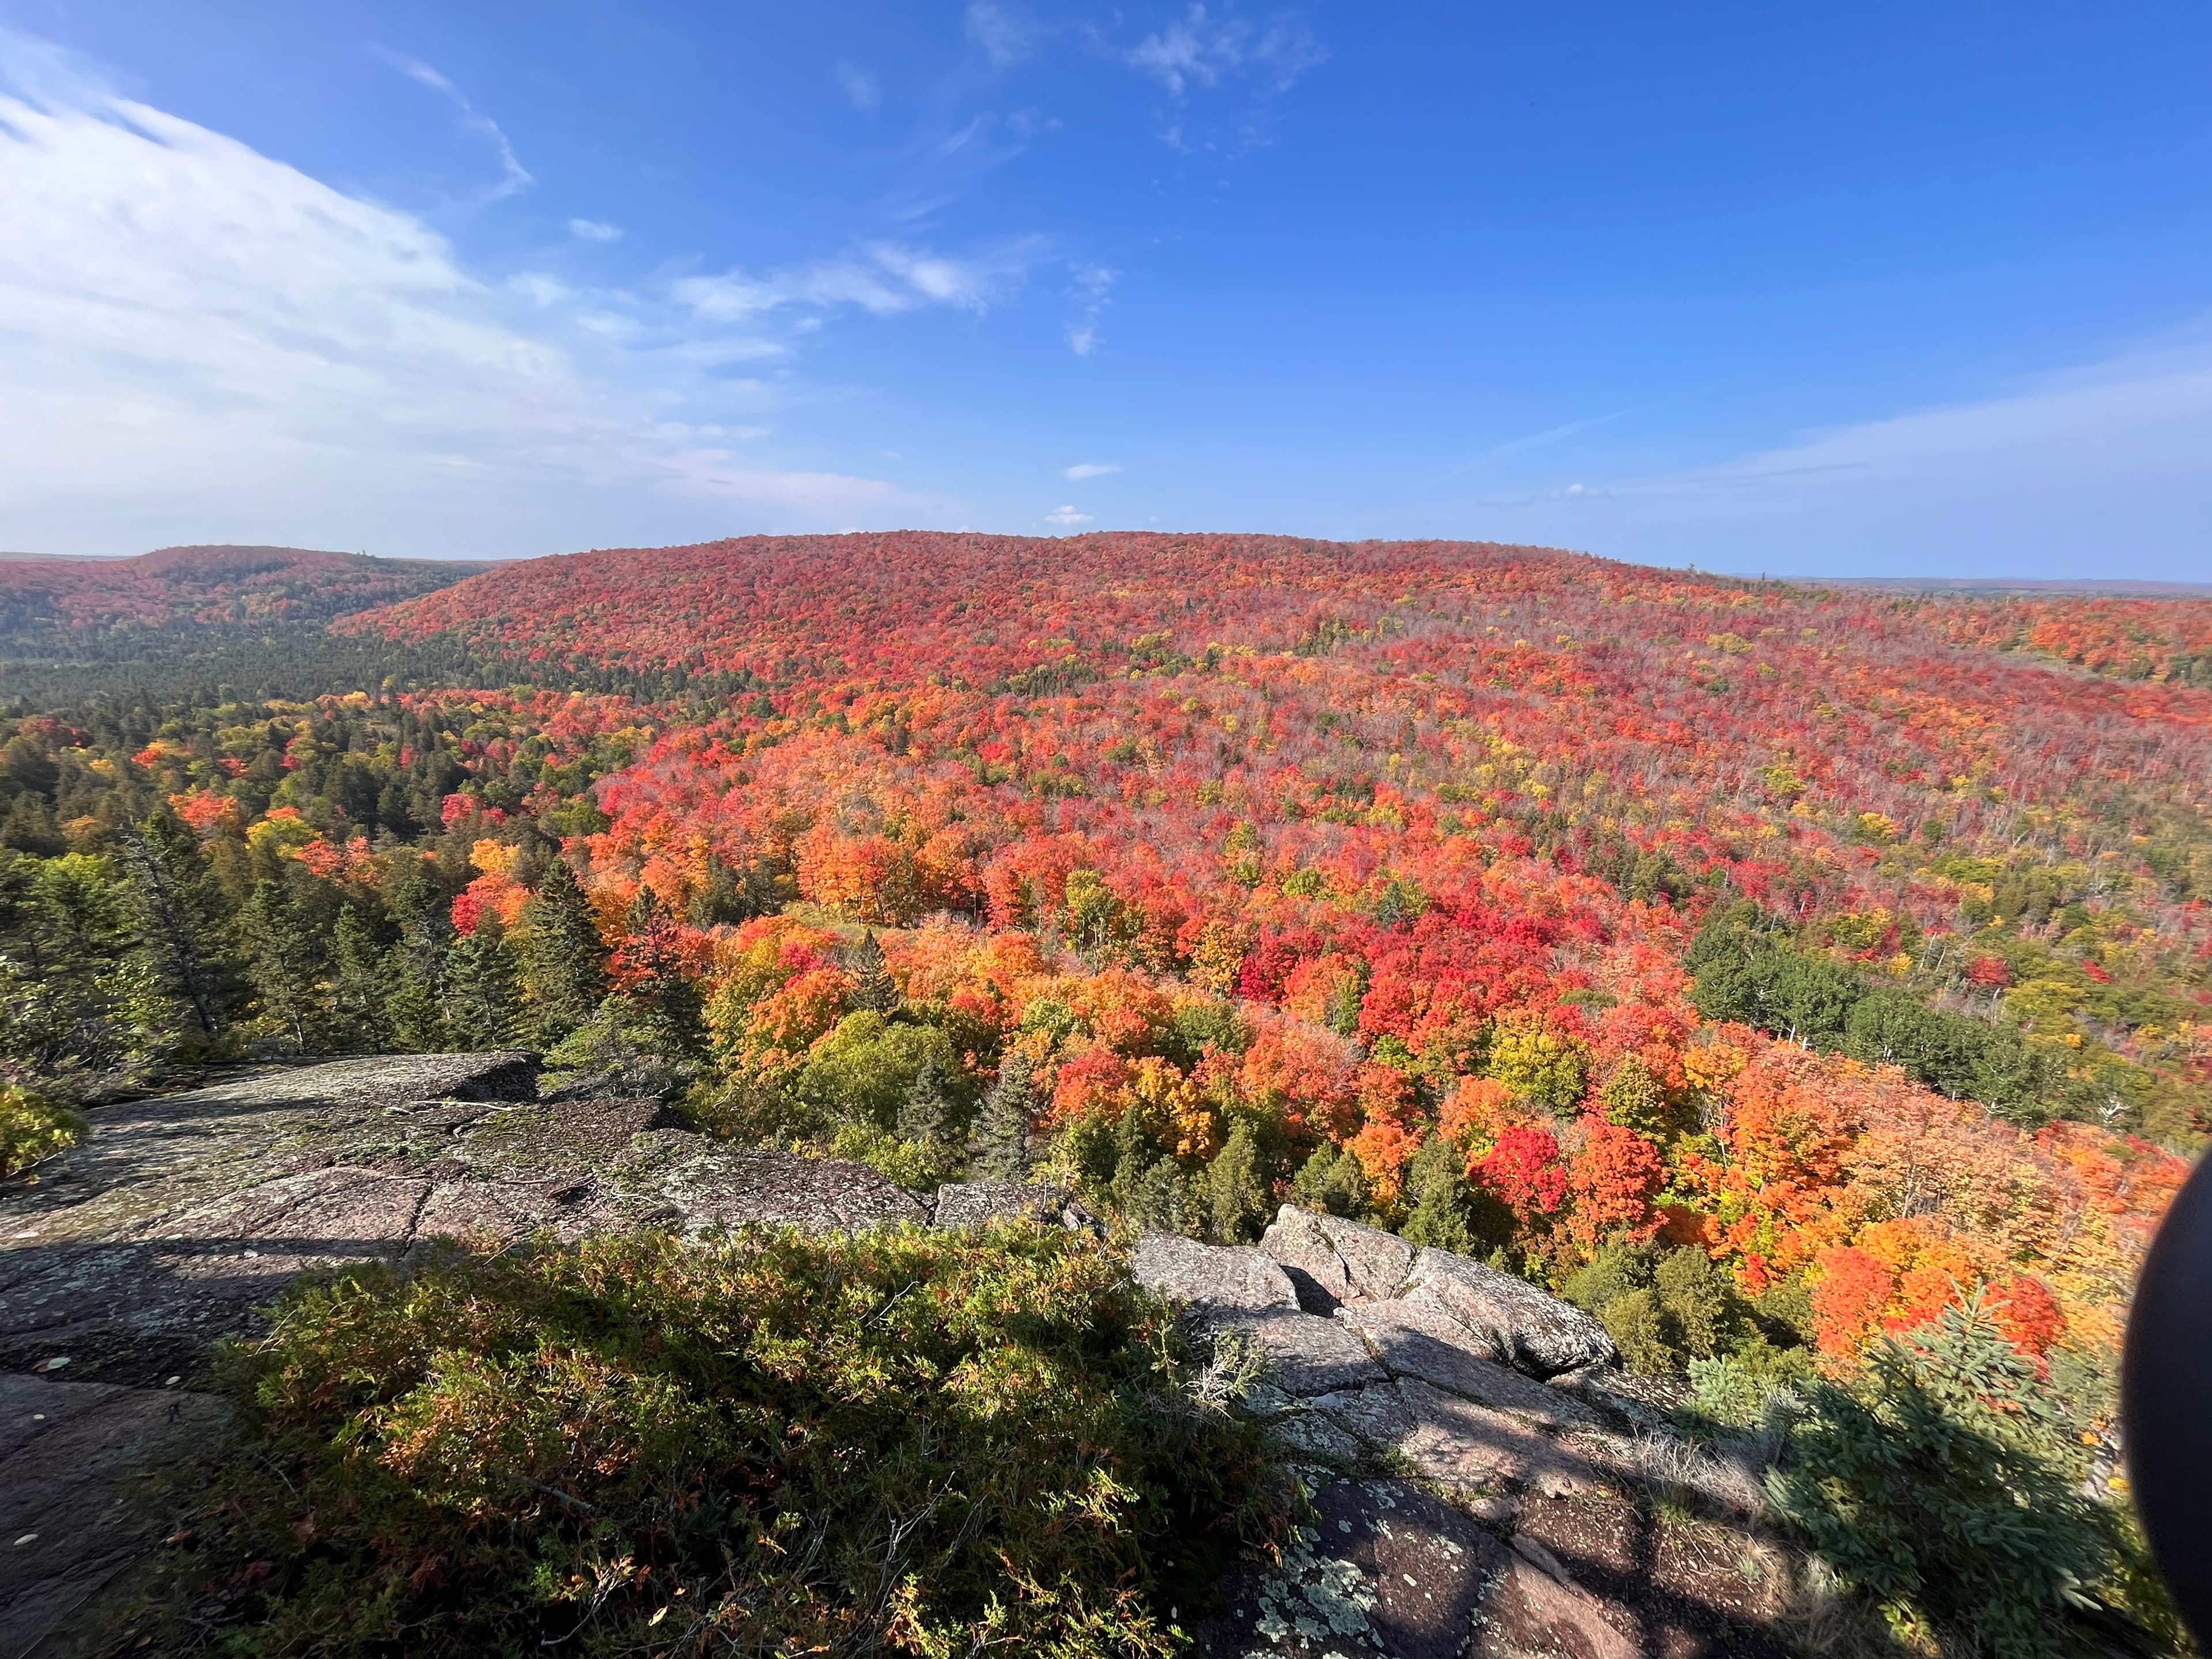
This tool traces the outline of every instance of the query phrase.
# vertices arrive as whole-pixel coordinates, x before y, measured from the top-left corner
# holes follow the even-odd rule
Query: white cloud
[[[457,108],[463,126],[489,141],[501,167],[501,179],[477,195],[473,204],[481,206],[530,188],[536,181],[519,161],[504,131],[489,118],[479,112],[450,80],[429,64],[380,48],[378,55],[401,74],[440,94]]]
[[[1070,529],[1093,522],[1093,516],[1081,513],[1073,504],[1061,506],[1045,514],[1043,519],[1046,522],[1062,528]]]
[[[1717,465],[1571,486],[1547,496],[1492,503],[1494,529],[1554,536],[1624,556],[1693,561],[1707,568],[1790,572],[2039,575],[2160,574],[2201,580],[2212,557],[2212,321],[2082,368],[2035,378],[1984,398],[1844,425]]]
[[[971,0],[964,13],[965,33],[970,44],[996,69],[1009,69],[1036,54],[1042,31],[1025,7],[1015,0]]]
[[[1080,481],[1119,472],[1122,470],[1119,465],[1085,462],[1074,465],[1065,469],[1064,477],[1072,481]]]
[[[864,113],[875,110],[880,100],[880,88],[875,77],[858,65],[842,60],[833,66],[833,76],[841,92],[854,109]]]
[[[777,391],[732,368],[788,356],[792,343],[746,313],[709,318],[696,306],[617,290],[580,290],[546,276],[489,283],[469,271],[447,240],[416,216],[345,195],[231,138],[115,94],[64,54],[0,30],[0,543],[69,551],[135,551],[163,541],[246,540],[455,554],[532,551],[777,526],[917,520],[947,508],[880,481],[737,456]],[[991,277],[915,259],[875,265],[905,306],[981,303]]]
[[[568,221],[567,228],[571,235],[580,240],[603,244],[611,243],[621,240],[623,233],[620,228],[609,223],[582,218],[572,218]]]
[[[855,307],[880,316],[939,305],[980,312],[1014,293],[1048,250],[1044,239],[1026,236],[966,256],[954,256],[885,240],[869,244],[845,258],[818,262],[756,278],[740,270],[678,279],[671,287],[675,298],[702,318],[725,322],[757,318],[783,309]]]
[[[1286,91],[1308,70],[1323,62],[1327,54],[1300,24],[1288,15],[1278,17],[1263,28],[1241,18],[1212,15],[1205,5],[1194,3],[1182,17],[1118,54],[1130,66],[1158,81],[1178,99],[1195,87],[1212,87],[1230,77],[1249,75],[1272,92]]]
[[[1571,421],[1493,447],[1470,465],[1474,467],[1487,466],[1505,459],[1558,443],[1584,431],[1617,421],[1632,411],[1624,410],[1601,416]]]
[[[1074,306],[1074,314],[1066,327],[1066,336],[1072,350],[1079,356],[1088,356],[1097,343],[1100,318],[1110,301],[1108,295],[1119,274],[1106,267],[1092,264],[1079,264],[1073,268],[1070,295]]]

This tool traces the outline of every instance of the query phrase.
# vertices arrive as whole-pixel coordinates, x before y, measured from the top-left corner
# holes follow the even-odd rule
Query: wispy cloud
[[[568,222],[567,228],[573,237],[587,242],[607,244],[620,240],[623,234],[620,228],[609,223],[582,218],[571,218]]]
[[[1622,410],[1608,414],[1568,422],[1498,445],[1470,463],[1471,467],[1485,467],[1511,457],[1556,444],[1585,431],[1618,420],[1634,411]]]
[[[1084,462],[1066,468],[1063,476],[1069,480],[1078,482],[1119,472],[1122,470],[1119,465]]]
[[[964,14],[964,31],[969,42],[994,69],[1009,69],[1036,55],[1044,33],[1027,7],[1014,0],[970,0]]]
[[[490,143],[501,167],[501,179],[475,196],[475,205],[485,205],[531,187],[536,181],[519,161],[504,131],[489,117],[477,111],[465,94],[434,66],[386,49],[377,48],[377,55],[400,74],[436,92],[454,106],[464,127],[482,136]]]
[[[1093,515],[1084,514],[1072,504],[1063,505],[1043,515],[1045,522],[1063,529],[1070,529],[1094,522]]]
[[[2075,574],[2119,562],[2131,574],[2203,572],[2212,557],[2212,319],[2094,364],[2022,380],[1983,397],[1836,427],[1709,465],[1577,483],[1539,495],[1492,501],[1514,526],[1633,556],[1691,558],[1710,568],[1807,571],[1883,568],[1900,573]]]
[[[833,76],[840,91],[852,108],[864,113],[873,111],[880,102],[881,90],[876,76],[853,63],[841,60],[833,66]]]
[[[1174,96],[1182,97],[1195,87],[1213,87],[1225,79],[1249,74],[1271,92],[1285,92],[1307,71],[1325,60],[1326,54],[1302,24],[1287,14],[1262,27],[1231,15],[1211,15],[1205,5],[1194,3],[1182,16],[1119,54],[1124,62],[1162,83]]]
[[[1139,72],[1164,88],[1172,104],[1159,123],[1163,140],[1176,149],[1235,154],[1261,146],[1270,139],[1275,122],[1274,101],[1327,58],[1327,52],[1294,13],[1281,13],[1262,23],[1194,3],[1173,21],[1127,46],[1096,28],[1090,34],[1095,49]],[[1238,94],[1229,115],[1201,115],[1191,106],[1194,94],[1218,88]]]
[[[119,95],[45,44],[0,31],[0,544],[119,552],[167,538],[265,540],[428,551],[514,551],[729,528],[920,519],[951,508],[886,483],[744,453],[781,393],[749,366],[787,361],[797,337],[741,305],[725,315],[665,292],[583,289],[544,275],[486,282],[422,218],[345,194],[227,137]],[[872,282],[854,301],[885,309],[984,303],[1004,270],[900,249],[864,261]],[[818,269],[776,302],[826,308],[840,301],[835,275]]]
[[[979,313],[1013,294],[1049,250],[1044,238],[1032,236],[1012,239],[967,255],[952,255],[891,241],[872,242],[844,258],[816,262],[757,277],[740,270],[678,278],[670,287],[673,297],[703,319],[723,322],[744,320],[794,307],[827,311],[851,306],[882,317],[937,305]]]
[[[1119,273],[1097,264],[1079,264],[1072,268],[1070,295],[1075,312],[1066,327],[1066,337],[1072,350],[1079,356],[1088,356],[1097,343],[1099,321],[1109,301],[1109,295]]]

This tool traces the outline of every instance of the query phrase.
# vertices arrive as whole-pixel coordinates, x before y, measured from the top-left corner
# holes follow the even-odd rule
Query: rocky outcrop
[[[1376,1229],[1285,1204],[1263,1236],[1259,1249],[1282,1266],[1297,1290],[1301,1304],[1312,1313],[1330,1314],[1340,1305],[1396,1297],[1413,1265],[1414,1249],[1401,1239]]]
[[[1459,1325],[1486,1339],[1499,1358],[1538,1376],[1547,1377],[1582,1367],[1618,1364],[1619,1354],[1609,1335],[1596,1319],[1513,1275],[1440,1249],[1425,1249],[1417,1255],[1405,1283],[1405,1296],[1435,1304]]]
[[[653,1100],[538,1100],[528,1054],[398,1056],[256,1072],[185,1094],[99,1110],[85,1144],[0,1187],[0,1627],[32,1643],[162,1533],[161,1487],[224,1437],[227,1407],[190,1385],[211,1343],[245,1328],[301,1268],[399,1258],[439,1236],[579,1237],[597,1230],[653,1224],[698,1235],[760,1223],[830,1232],[899,1224],[969,1228],[1010,1218],[1097,1232],[1099,1222],[1061,1188],[956,1182],[917,1197],[864,1165],[732,1147],[687,1132]],[[1623,1372],[1601,1327],[1523,1280],[1362,1225],[1285,1206],[1257,1248],[1218,1249],[1165,1233],[1144,1236],[1133,1253],[1138,1279],[1182,1304],[1206,1341],[1256,1352],[1264,1372],[1241,1402],[1310,1472],[1316,1516],[1278,1565],[1241,1570],[1200,1638],[1203,1652],[1412,1656],[1763,1652],[1759,1642],[1710,1645],[1694,1601],[1652,1601],[1660,1570],[1667,1544],[1638,1503],[1638,1449],[1664,1420],[1663,1400]],[[1756,1595],[1740,1578],[1723,1586],[1736,1620],[1757,1617]],[[1601,1548],[1568,1523],[1598,1513],[1613,1517]]]
[[[1263,1251],[1246,1247],[1209,1247],[1176,1235],[1149,1232],[1139,1240],[1132,1267],[1138,1281],[1158,1292],[1190,1305],[1201,1324],[1214,1336],[1231,1335],[1256,1343],[1265,1352],[1273,1382],[1297,1396],[1317,1395],[1383,1382],[1383,1374],[1354,1331],[1332,1321],[1307,1315],[1283,1266]]]
[[[1607,1556],[1625,1532],[1646,1555],[1668,1547],[1665,1528],[1700,1524],[1656,1519],[1638,1495],[1664,1418],[1641,1398],[1650,1391],[1624,1374],[1601,1326],[1534,1285],[1441,1249],[1413,1248],[1376,1229],[1285,1206],[1256,1248],[1216,1248],[1158,1233],[1141,1239],[1133,1265],[1141,1283],[1184,1304],[1200,1340],[1256,1339],[1268,1364],[1238,1405],[1311,1472],[1317,1516],[1275,1569],[1248,1568],[1231,1582],[1227,1611],[1200,1629],[1200,1651],[1227,1656],[1510,1656],[1767,1653],[1779,1650],[1731,1625],[1767,1613],[1757,1586],[1723,1572],[1732,1601],[1724,1612],[1675,1592],[1649,1571],[1615,1572]],[[1557,1515],[1605,1515],[1608,1530],[1597,1561],[1585,1561],[1584,1539],[1557,1531]],[[1561,1547],[1543,1542],[1534,1528],[1548,1519]]]
[[[1461,1267],[1504,1278],[1441,1250],[1413,1251],[1376,1229],[1285,1211],[1256,1247],[1212,1247],[1159,1232],[1141,1237],[1132,1264],[1139,1283],[1187,1306],[1194,1326],[1215,1345],[1225,1337],[1255,1340],[1266,1360],[1263,1381],[1249,1396],[1247,1408],[1267,1419],[1271,1433],[1306,1457],[1348,1470],[1398,1462],[1463,1498],[1507,1515],[1519,1492],[1602,1490],[1618,1450],[1605,1436],[1626,1424],[1502,1358],[1534,1344],[1547,1356],[1559,1351],[1553,1339],[1583,1316],[1522,1280],[1511,1300],[1494,1293],[1479,1306],[1480,1323],[1465,1324],[1421,1287],[1458,1284]],[[1334,1313],[1314,1312],[1310,1290],[1302,1300],[1293,1271],[1328,1289]]]
[[[681,1129],[655,1101],[538,1102],[530,1055],[495,1054],[386,1057],[259,1073],[187,1093],[99,1110],[86,1143],[0,1189],[0,1369],[26,1370],[62,1359],[70,1378],[152,1385],[191,1371],[213,1340],[238,1330],[300,1269],[399,1256],[429,1237],[481,1234],[512,1237],[544,1230],[568,1239],[596,1229],[653,1224],[696,1232],[762,1222],[832,1231],[930,1219],[930,1206],[865,1165],[733,1148]]]
[[[167,1497],[192,1489],[204,1455],[225,1443],[230,1424],[228,1402],[213,1395],[177,1389],[137,1389],[0,1371],[0,1655],[36,1652],[42,1636],[159,1542],[168,1528]]]

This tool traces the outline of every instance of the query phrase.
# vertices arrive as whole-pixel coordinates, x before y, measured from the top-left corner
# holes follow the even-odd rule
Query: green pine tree
[[[441,996],[452,928],[445,902],[428,872],[418,869],[402,884],[392,903],[401,937],[392,954],[391,988],[386,1000],[386,1012],[398,1047],[417,1053],[443,1050],[448,1041]]]
[[[1410,1243],[1467,1254],[1474,1247],[1474,1211],[1464,1175],[1464,1155],[1452,1141],[1438,1133],[1424,1144],[1407,1166],[1405,1189],[1413,1198],[1413,1207],[1401,1232]]]
[[[703,1001],[695,981],[686,970],[678,925],[650,887],[641,884],[626,915],[626,937],[617,953],[631,997],[650,1007],[661,1027],[673,1035],[680,1048],[694,1054],[704,1047]]]
[[[189,828],[167,810],[122,828],[118,838],[127,866],[143,950],[161,989],[175,1001],[196,1047],[211,1046],[225,1033],[236,1000],[240,977],[234,941],[219,887]]]
[[[283,884],[265,878],[257,883],[239,917],[239,932],[246,953],[246,973],[257,1008],[288,1052],[303,1054],[321,1049],[328,1024],[325,981],[328,963],[319,938],[304,925]]]
[[[1294,1197],[1302,1206],[1347,1218],[1364,1218],[1371,1206],[1371,1189],[1364,1167],[1348,1146],[1340,1151],[1324,1141],[1300,1169],[1293,1182]]]
[[[1261,1148],[1250,1124],[1240,1119],[1234,1124],[1222,1148],[1207,1166],[1204,1178],[1210,1233],[1215,1243],[1225,1244],[1249,1243],[1258,1237],[1272,1215],[1272,1196],[1262,1178]]]
[[[1795,1458],[1765,1477],[1771,1499],[1845,1582],[1875,1602],[1899,1632],[1927,1650],[2014,1659],[2054,1659],[2112,1651],[2097,1626],[2126,1612],[2124,1566],[2133,1547],[2118,1515],[2081,1494],[2087,1455],[2066,1402],[2004,1337],[1978,1296],[1908,1338],[1877,1343],[1862,1376],[1848,1388],[1817,1381],[1804,1391],[1809,1412],[1794,1435]]]
[[[526,943],[521,964],[530,1034],[537,1043],[549,1048],[593,1018],[606,992],[606,952],[588,905],[565,858],[555,857],[548,865],[544,879],[526,908]]]
[[[896,1119],[896,1132],[902,1139],[924,1146],[938,1146],[947,1140],[958,1105],[952,1083],[940,1063],[934,1057],[924,1060],[899,1106]]]
[[[456,941],[447,956],[445,987],[445,1020],[448,1040],[457,1048],[471,1050],[496,1049],[513,1041],[520,1016],[519,964],[496,913],[486,908],[473,932]]]
[[[1037,1158],[1034,1124],[1036,1104],[1031,1063],[1027,1054],[1018,1048],[1010,1050],[1003,1060],[996,1080],[982,1103],[971,1142],[971,1170],[981,1179],[1014,1182],[1026,1180]]]
[[[896,1013],[903,1004],[903,998],[888,969],[882,950],[872,930],[868,930],[848,957],[847,964],[855,983],[847,1000],[853,1009],[871,1011],[887,1016]]]
[[[332,1021],[334,1046],[351,1053],[379,1053],[390,1047],[393,1039],[386,1009],[389,985],[385,954],[359,910],[349,903],[341,911],[332,933]]]

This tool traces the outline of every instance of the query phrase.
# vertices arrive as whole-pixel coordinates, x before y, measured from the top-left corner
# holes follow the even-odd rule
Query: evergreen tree
[[[448,1040],[462,1049],[480,1050],[500,1048],[513,1040],[519,1017],[519,964],[496,913],[487,908],[475,930],[455,943],[447,956],[445,1014]]]
[[[729,865],[719,856],[710,854],[706,860],[703,883],[688,908],[688,920],[695,926],[703,928],[741,921],[750,914],[737,876]]]
[[[973,1172],[981,1179],[1017,1182],[1026,1180],[1036,1159],[1034,1131],[1036,1103],[1032,1067],[1029,1056],[1018,1048],[1006,1052],[994,1084],[983,1102],[971,1144]]]
[[[1414,1201],[1401,1233],[1410,1243],[1467,1254],[1474,1247],[1474,1212],[1464,1176],[1464,1156],[1451,1139],[1435,1134],[1417,1152],[1407,1168],[1405,1188]]]
[[[135,945],[133,908],[107,861],[91,854],[69,854],[45,861],[0,854],[0,1073],[19,1071],[51,1085],[70,1073],[125,1068],[156,1052],[173,1024],[172,1007],[153,986],[151,970]]]
[[[1347,1218],[1363,1218],[1370,1207],[1371,1190],[1364,1167],[1348,1146],[1340,1150],[1325,1142],[1316,1150],[1294,1179],[1294,1197],[1302,1206]]]
[[[1262,1180],[1260,1146],[1250,1125],[1241,1119],[1235,1123],[1223,1147],[1207,1167],[1205,1178],[1211,1236],[1219,1244],[1251,1243],[1265,1228],[1272,1212],[1272,1197]]]
[[[1897,1631],[1924,1650],[2038,1659],[2115,1651],[2096,1626],[2119,1611],[2116,1589],[2131,1546],[2114,1513],[2082,1495],[2087,1461],[2081,1426],[2035,1366],[2007,1340],[1978,1295],[1907,1337],[1876,1343],[1864,1374],[1848,1388],[1816,1381],[1805,1390],[1809,1413],[1794,1433],[1795,1459],[1765,1476],[1776,1510],[1801,1530],[1845,1583],[1875,1601]]]
[[[848,967],[855,982],[848,1000],[852,1008],[874,1012],[889,1017],[903,1006],[903,998],[888,970],[881,947],[871,929],[848,956]]]
[[[606,992],[606,952],[586,899],[566,859],[556,856],[548,864],[544,879],[525,911],[527,933],[522,969],[532,1038],[548,1048],[592,1018]]]
[[[1132,1111],[1124,1115],[1113,1131],[1114,1172],[1103,1194],[1109,1210],[1133,1227],[1176,1232],[1194,1237],[1201,1230],[1203,1215],[1191,1181],[1141,1121],[1142,1114]]]
[[[220,890],[191,832],[173,813],[164,811],[123,828],[118,836],[126,860],[144,949],[161,990],[176,1000],[191,1036],[202,1046],[215,1042],[226,1029],[238,984],[235,950]]]
[[[385,955],[359,910],[350,903],[341,911],[332,933],[332,976],[333,1036],[335,1046],[351,1053],[378,1053],[391,1046],[393,1038],[386,1011],[388,987]]]
[[[240,936],[246,952],[248,979],[260,1017],[274,1027],[281,1042],[292,1053],[307,1053],[322,1048],[326,1025],[323,982],[328,965],[319,936],[303,924],[282,883],[264,878],[256,884],[239,917]]]
[[[392,981],[386,1000],[386,1012],[398,1047],[418,1053],[441,1050],[448,1042],[441,1000],[451,926],[441,894],[426,871],[417,869],[402,885],[392,905],[400,927],[400,939],[392,954]]]
[[[899,1107],[896,1120],[896,1131],[901,1139],[921,1145],[933,1146],[944,1143],[958,1104],[951,1079],[937,1059],[924,1060]]]

